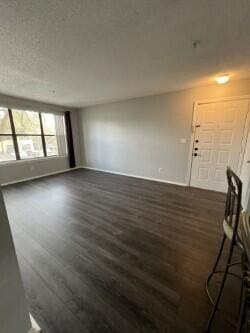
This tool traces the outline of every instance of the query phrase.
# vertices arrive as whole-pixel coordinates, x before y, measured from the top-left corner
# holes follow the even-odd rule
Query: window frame
[[[29,110],[23,110],[23,112],[28,111],[30,111],[38,113],[39,119],[40,129],[41,133],[37,134],[25,133],[16,133],[15,125],[13,116],[12,109],[8,108],[6,108],[8,111],[9,119],[10,123],[11,133],[9,134],[0,133],[0,137],[4,136],[7,137],[11,137],[13,142],[14,149],[15,155],[16,158],[12,160],[2,161],[0,161],[0,164],[13,163],[19,161],[27,161],[39,159],[60,157],[59,152],[57,154],[48,156],[47,151],[47,149],[45,137],[56,137],[56,133],[54,134],[44,134],[44,132],[42,114],[42,113],[46,113],[44,112]],[[37,137],[41,137],[42,144],[43,156],[27,158],[21,158],[18,142],[18,137],[24,137],[26,136]],[[52,114],[54,113],[50,113],[48,114]],[[66,137],[66,132],[65,135]]]

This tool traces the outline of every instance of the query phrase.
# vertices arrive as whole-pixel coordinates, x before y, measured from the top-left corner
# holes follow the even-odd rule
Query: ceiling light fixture
[[[230,78],[231,77],[227,74],[222,74],[224,75],[221,75],[217,77],[216,78],[216,82],[219,84],[224,84],[228,82]]]

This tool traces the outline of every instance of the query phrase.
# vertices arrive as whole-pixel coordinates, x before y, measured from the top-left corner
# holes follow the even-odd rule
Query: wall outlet
[[[35,169],[34,165],[31,165],[30,167],[30,171],[33,171]]]
[[[180,141],[181,144],[183,144],[187,143],[187,139],[185,138],[181,138]]]
[[[161,167],[158,169],[159,173],[163,172],[165,170]]]

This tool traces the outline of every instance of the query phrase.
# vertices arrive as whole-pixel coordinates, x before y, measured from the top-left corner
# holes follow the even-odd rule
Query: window
[[[15,160],[35,158],[57,156],[66,154],[66,142],[65,133],[64,116],[47,113],[43,113],[31,111],[26,111],[14,109],[11,110],[6,108],[0,107],[0,162],[3,162]]]
[[[56,123],[55,118],[53,114],[47,114],[43,113],[42,116],[43,128],[45,141],[47,149],[47,156],[51,156],[59,154],[58,153],[58,148],[56,136]]]
[[[9,117],[9,113],[8,109],[4,108],[0,108],[0,162],[5,161],[15,160],[16,159],[13,140],[11,127]]]

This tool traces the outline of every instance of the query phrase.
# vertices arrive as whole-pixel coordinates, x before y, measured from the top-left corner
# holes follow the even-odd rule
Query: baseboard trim
[[[42,332],[41,328],[40,327],[36,321],[31,314],[29,314],[31,323],[31,329],[27,332],[30,333],[38,333]]]
[[[74,168],[66,169],[54,172],[44,174],[37,176],[26,178],[22,178],[24,179],[9,182],[3,183],[1,185],[2,187],[10,185],[19,183],[24,182],[41,178],[58,174],[68,172],[74,170],[82,168],[80,167],[76,167]]]
[[[2,187],[14,184],[20,183],[37,179],[45,177],[63,173],[78,169],[87,169],[91,170],[104,172],[112,174],[115,174],[123,176],[131,177],[159,182],[164,183],[176,185],[186,187],[189,185],[181,182],[177,182],[160,179],[150,177],[140,176],[133,174],[118,172],[103,169],[95,168],[87,166],[82,165],[74,168],[66,169],[54,172],[43,174],[38,176],[30,177],[19,180],[3,183],[1,185]]]
[[[186,183],[170,181],[155,178],[140,176],[132,174],[117,172],[103,169],[95,168],[83,165],[79,168],[87,169],[91,170],[104,172],[114,174],[130,177],[131,177],[148,180],[164,183],[181,186],[185,187],[189,186]]]

